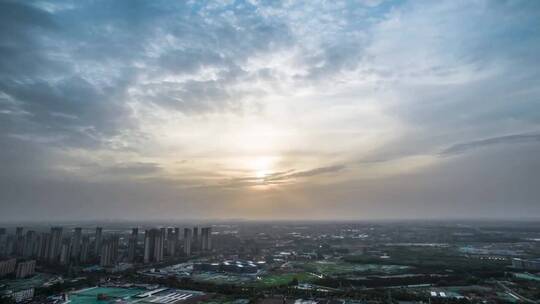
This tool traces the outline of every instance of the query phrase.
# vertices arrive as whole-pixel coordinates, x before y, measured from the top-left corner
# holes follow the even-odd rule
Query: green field
[[[253,276],[246,276],[231,274],[209,273],[202,273],[194,275],[193,278],[195,281],[206,282],[216,284],[229,284],[250,286],[262,288],[289,284],[295,277],[300,282],[311,282],[319,278],[318,277],[307,272],[292,272],[290,273],[280,273],[266,274],[258,278]]]
[[[202,282],[206,282],[216,284],[235,284],[235,285],[248,283],[254,281],[255,279],[254,277],[238,275],[233,274],[211,273],[197,273],[199,274],[194,274],[192,278],[196,281]]]
[[[317,261],[313,262],[301,262],[295,263],[295,267],[301,268],[309,272],[325,275],[334,275],[352,273],[379,274],[395,274],[404,272],[412,268],[408,266],[398,265],[372,264],[358,264],[339,261]]]
[[[127,299],[144,291],[141,289],[113,288],[105,287],[97,287],[75,292],[70,295],[70,304],[101,304],[112,303],[119,299]],[[107,300],[103,300],[101,301],[97,300],[97,294],[105,294],[110,298]]]
[[[318,277],[312,274],[305,272],[301,272],[299,273],[294,273],[272,274],[264,276],[254,284],[256,288],[257,287],[270,287],[284,285],[288,284],[296,278],[300,283],[306,282],[310,282],[314,281],[318,279]]]
[[[260,288],[264,288],[285,285],[289,284],[295,278],[301,283],[307,283],[314,282],[322,277],[321,276],[348,274],[396,274],[405,272],[411,268],[410,266],[396,265],[374,264],[356,264],[335,260],[333,261],[290,262],[294,269],[289,272],[276,272],[264,274],[259,277],[233,274],[217,273],[202,273],[194,274],[192,278],[196,281],[205,282],[216,284],[229,284],[251,286]]]
[[[470,258],[451,248],[423,248],[387,247],[386,251],[391,258],[383,260],[377,257],[360,255],[346,256],[345,260],[354,264],[393,264],[408,265],[425,270],[434,271],[444,269],[471,271],[480,270],[485,271],[489,270],[494,271],[498,271],[509,263],[506,261],[499,261]]]

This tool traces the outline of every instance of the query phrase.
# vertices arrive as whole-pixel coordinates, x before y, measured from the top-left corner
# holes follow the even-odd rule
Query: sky
[[[43,221],[109,219],[317,219],[540,218],[540,1],[467,0],[431,1],[382,0],[310,1],[146,1],[128,0],[106,1],[1,1],[0,13],[0,221],[38,220]]]

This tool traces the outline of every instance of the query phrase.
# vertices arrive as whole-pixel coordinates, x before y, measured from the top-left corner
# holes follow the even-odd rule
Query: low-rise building
[[[33,298],[34,296],[34,292],[35,292],[34,288],[30,288],[28,289],[20,290],[13,293],[12,296],[12,297],[17,303],[29,300]]]
[[[34,297],[34,288],[30,288],[28,289],[24,289],[16,291],[8,290],[4,291],[0,296],[0,297],[5,298],[9,298],[13,299],[16,303],[18,303],[30,300]]]

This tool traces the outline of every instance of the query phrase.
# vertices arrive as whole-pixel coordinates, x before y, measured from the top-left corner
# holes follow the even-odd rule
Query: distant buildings
[[[69,238],[65,238],[62,242],[60,252],[59,263],[63,265],[68,265],[70,261],[71,253],[71,242]]]
[[[201,233],[202,242],[202,246],[201,247],[202,251],[210,251],[211,249],[211,227],[204,227],[206,228],[202,228]]]
[[[72,260],[77,261],[80,259],[80,255],[82,238],[82,228],[78,227],[76,227],[73,234],[72,241],[71,256]]]
[[[184,253],[186,256],[190,256],[191,254],[192,235],[192,233],[191,229],[187,228],[185,228],[184,231]]]
[[[102,227],[98,227],[96,228],[95,237],[95,242],[94,253],[96,257],[99,256],[100,252],[101,252],[102,238]]]
[[[100,261],[100,266],[104,267],[113,266],[115,265],[118,259],[119,237],[116,235],[114,235],[103,241],[101,248]]]
[[[5,228],[0,228],[0,257],[4,256],[6,255],[5,248],[6,230]]]
[[[22,256],[29,258],[32,257],[36,257],[37,255],[37,246],[38,244],[37,239],[38,237],[36,232],[31,230],[28,230],[26,234],[25,238],[22,240],[24,245],[23,244]]]
[[[15,258],[11,258],[6,260],[0,261],[0,277],[2,277],[12,273],[15,271],[16,264],[16,260]]]
[[[165,234],[165,229],[151,229],[145,231],[144,248],[144,263],[159,262],[163,261],[164,242]]]
[[[15,236],[11,235],[7,236],[5,244],[5,256],[10,256],[15,254]]]
[[[165,227],[144,230],[144,248],[139,248],[139,228],[133,228],[128,236],[121,239],[119,235],[103,234],[103,227],[96,227],[95,234],[85,234],[83,228],[76,227],[66,233],[62,227],[52,227],[46,232],[39,232],[35,230],[26,230],[22,227],[16,227],[13,234],[8,234],[6,228],[0,228],[0,258],[22,258],[26,260],[34,260],[34,269],[36,263],[67,266],[74,265],[81,265],[93,263],[108,267],[124,263],[159,263],[167,259],[173,259],[181,255],[187,256],[212,251],[212,227],[203,227],[185,228],[182,236],[180,227]],[[30,265],[21,265],[21,276],[29,275],[26,267]],[[3,260],[3,268],[10,264]],[[10,273],[15,273],[15,269],[10,268]]]
[[[163,261],[164,257],[165,244],[166,236],[166,229],[164,228],[160,228],[156,234],[155,236],[156,236],[154,240],[154,252],[153,256],[155,262],[159,262]]]
[[[51,227],[50,243],[48,247],[48,251],[47,260],[52,263],[58,262],[60,257],[61,250],[62,244],[62,228],[60,227],[53,227],[52,229]]]
[[[41,233],[39,241],[38,250],[38,254],[37,256],[39,260],[46,260],[48,259],[48,255],[50,243],[50,234],[48,233]]]
[[[35,274],[35,269],[36,261],[34,260],[28,260],[30,261],[21,262],[17,264],[16,271],[16,278],[25,278],[31,276]]]
[[[512,261],[512,267],[518,269],[534,271],[540,271],[540,259],[529,259],[513,258]]]
[[[88,236],[84,236],[82,239],[80,256],[79,260],[81,263],[85,263],[88,262],[89,258],[90,250],[90,239]]]
[[[17,227],[14,234],[8,235],[5,228],[0,228],[0,257],[16,257],[20,258],[31,259],[50,264],[56,264],[67,265],[71,263],[86,263],[91,261],[92,245],[91,240],[89,235],[83,235],[81,227],[76,227],[70,235],[64,236],[62,227],[52,227],[49,232],[37,232],[33,230],[29,230],[23,235],[23,227]],[[98,235],[101,228],[98,228]],[[100,238],[98,236],[98,244]]]
[[[17,258],[12,258],[0,261],[0,278],[14,273],[16,278],[25,278],[34,275],[36,262],[37,261],[33,260],[24,261],[17,263]]]
[[[137,246],[138,240],[138,228],[133,228],[130,236],[128,242],[128,261],[132,263],[136,261]]]
[[[179,237],[175,229],[171,228],[167,228],[167,256],[172,257],[176,256],[176,249]]]
[[[193,243],[196,245],[194,246],[196,250],[197,250],[199,238],[198,231],[198,227],[194,227],[192,231],[193,231],[192,235],[193,239]]]
[[[23,254],[24,246],[24,241],[23,232],[24,228],[22,227],[16,227],[15,239],[14,248],[14,254],[20,256],[24,255]]]

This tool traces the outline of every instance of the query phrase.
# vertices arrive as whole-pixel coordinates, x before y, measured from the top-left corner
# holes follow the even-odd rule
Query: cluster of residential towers
[[[134,227],[126,240],[119,233],[110,233],[104,234],[102,227],[97,227],[94,233],[83,233],[83,229],[79,227],[73,229],[72,233],[65,236],[63,227],[53,227],[47,232],[37,232],[33,230],[24,231],[24,227],[17,227],[14,234],[7,235],[5,228],[0,228],[0,257],[20,257],[28,259],[35,259],[44,263],[65,265],[74,264],[86,264],[98,261],[101,266],[111,266],[122,261],[133,263],[159,263],[168,258],[191,255],[195,252],[200,253],[211,251],[211,227],[204,227],[184,228],[182,236],[179,228],[154,228],[145,230],[142,244],[140,244],[139,229]]]

